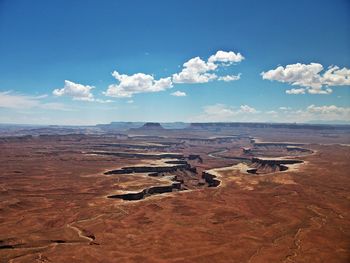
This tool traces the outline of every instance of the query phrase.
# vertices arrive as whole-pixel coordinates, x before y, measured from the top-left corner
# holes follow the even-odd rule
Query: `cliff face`
[[[140,129],[145,129],[149,130],[149,129],[153,130],[154,129],[158,130],[161,129],[165,129],[160,125],[162,124],[158,123],[148,122],[149,123],[145,123]]]
[[[140,173],[155,173],[155,172],[159,173],[174,172],[178,170],[179,169],[189,169],[191,168],[190,164],[185,163],[183,164],[179,164],[172,166],[140,166],[128,167],[124,167],[121,169],[117,170],[113,170],[103,173],[107,175],[117,174],[121,174]]]
[[[279,158],[273,159],[266,159],[255,157],[252,158],[252,163],[258,163],[264,165],[275,165],[292,164],[300,163],[304,162],[302,160],[292,159],[277,159]]]
[[[148,188],[145,189],[139,192],[122,194],[108,196],[108,198],[116,198],[131,201],[144,199],[146,197],[151,195],[167,193],[171,192],[174,190],[180,190],[181,188],[181,183],[179,182],[173,182],[172,184],[161,186],[155,186]]]
[[[216,187],[220,185],[220,180],[216,179],[216,176],[206,171],[205,170],[202,174],[202,177],[208,185],[210,187]]]
[[[132,152],[134,153],[126,152],[110,152],[96,151],[92,151],[94,152],[89,152],[89,154],[108,155],[121,157],[128,158],[134,158],[153,159],[158,159],[169,158],[182,159],[186,157],[182,154],[172,153],[161,153],[157,154],[145,153],[138,153]]]
[[[129,131],[132,132],[140,132],[155,131],[161,131],[165,130],[161,125],[160,123],[151,122],[147,122],[149,123],[146,123],[142,126],[138,128],[130,128]]]
[[[291,164],[302,163],[303,161],[302,160],[292,159],[277,159],[279,158],[273,159],[267,159],[255,157],[252,158],[252,163],[251,168],[247,170],[248,173],[255,174],[264,174],[288,170],[288,167],[285,165]]]

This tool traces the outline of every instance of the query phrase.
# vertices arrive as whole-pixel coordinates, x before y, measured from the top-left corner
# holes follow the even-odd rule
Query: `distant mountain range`
[[[31,135],[35,136],[44,135],[84,134],[109,134],[124,133],[128,131],[147,131],[168,129],[172,130],[187,129],[207,130],[214,131],[219,131],[223,129],[236,127],[239,128],[255,128],[259,129],[264,128],[289,129],[329,130],[335,129],[340,130],[350,131],[350,123],[339,124],[338,122],[328,122],[314,121],[316,122],[302,123],[259,123],[237,122],[220,122],[198,123],[172,122],[162,123],[151,122],[153,123],[139,122],[112,122],[109,124],[100,124],[92,126],[74,126],[42,125],[0,124],[0,136],[12,136]]]

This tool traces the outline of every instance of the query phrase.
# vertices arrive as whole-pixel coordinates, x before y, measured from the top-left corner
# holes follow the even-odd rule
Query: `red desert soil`
[[[228,157],[243,157],[239,147],[254,147],[248,137],[219,143],[215,140],[186,142],[163,149],[126,149],[125,145],[96,147],[101,144],[118,143],[119,139],[94,136],[53,136],[46,138],[10,139],[1,141],[0,162],[0,262],[211,262],[350,262],[350,147],[337,144],[322,145],[315,138],[314,143],[302,147],[313,150],[313,154],[291,155],[305,162],[291,167],[287,171],[256,175],[229,169],[220,173],[221,184],[217,187],[208,187],[201,179],[202,171],[236,164],[240,161]],[[128,166],[156,164],[163,161],[107,155],[86,154],[88,151],[103,151],[115,152],[169,152],[201,155],[202,161],[197,160],[187,161],[197,169],[197,175],[187,173],[179,175],[190,181],[187,185],[188,190],[152,195],[137,201],[127,201],[106,197],[116,192],[141,190],[146,187],[164,184],[160,179],[141,174],[104,175],[104,172]],[[267,156],[285,156],[289,153],[282,147],[255,150]],[[226,149],[225,158],[208,156],[211,152],[219,152]],[[298,137],[282,135],[285,141],[298,141]],[[155,141],[161,144],[166,141],[179,142],[175,137]],[[138,139],[138,143],[152,142],[156,140]],[[264,134],[260,134],[259,139],[264,140]],[[272,140],[266,135],[266,141]]]

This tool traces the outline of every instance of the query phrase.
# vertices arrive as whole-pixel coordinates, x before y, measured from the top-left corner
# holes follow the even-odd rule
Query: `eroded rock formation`
[[[248,169],[247,172],[253,174],[263,174],[281,171],[285,171],[289,169],[286,165],[296,164],[299,163],[303,163],[303,161],[302,160],[294,159],[284,159],[274,158],[276,159],[268,158],[263,158],[253,157],[252,160],[251,169]]]
[[[202,177],[208,185],[210,187],[216,187],[220,185],[221,181],[217,179],[216,180],[216,176],[206,171],[205,170],[202,174]]]
[[[131,192],[123,194],[111,195],[107,197],[109,198],[116,198],[131,201],[140,200],[152,195],[166,193],[172,192],[174,190],[181,190],[181,182],[173,182],[173,183],[169,185],[159,186],[153,186],[149,188],[147,188],[139,192]]]

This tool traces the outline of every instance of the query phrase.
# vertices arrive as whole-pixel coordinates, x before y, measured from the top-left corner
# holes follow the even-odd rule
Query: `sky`
[[[182,0],[166,1],[70,0],[52,1],[0,0],[0,123],[79,125],[90,125],[115,121],[200,122],[228,121],[233,122],[283,122],[350,123],[350,0],[295,0],[291,1],[269,0],[264,1],[242,0],[189,1]]]

